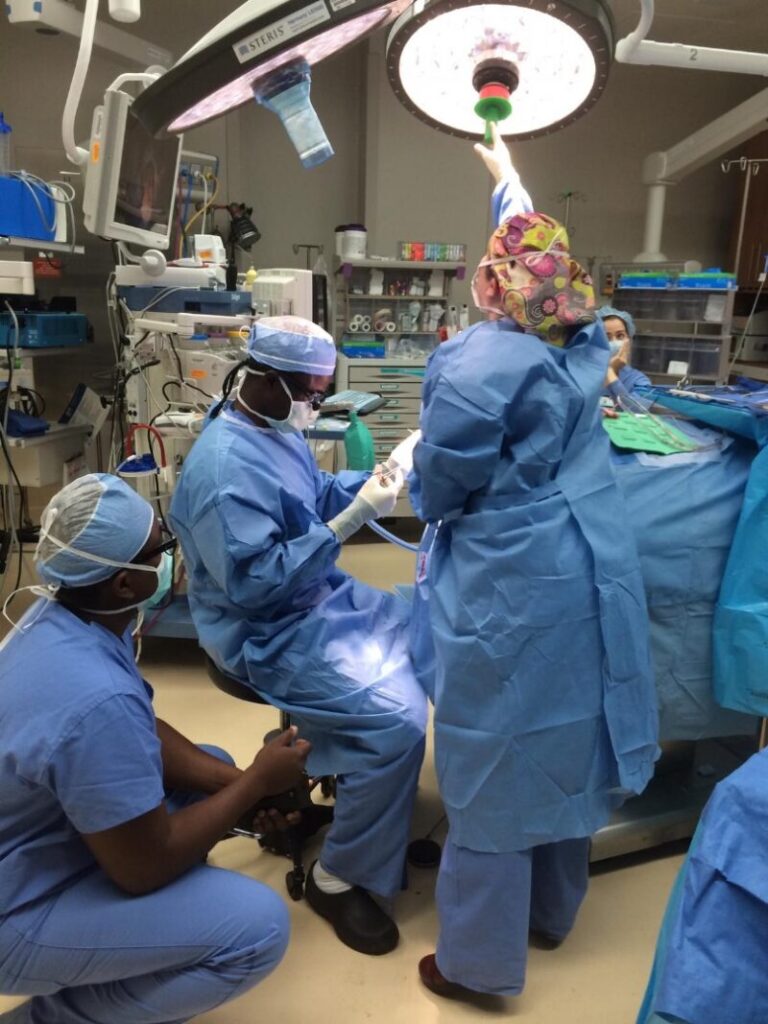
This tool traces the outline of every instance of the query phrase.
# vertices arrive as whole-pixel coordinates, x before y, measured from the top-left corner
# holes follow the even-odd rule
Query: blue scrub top
[[[10,636],[0,659],[0,888],[3,915],[62,889],[98,866],[81,836],[115,827],[156,808],[164,799],[161,752],[151,700],[152,692],[135,667],[129,631],[120,638],[98,624],[85,622],[55,602],[37,602],[21,620],[22,631]]]
[[[639,392],[641,394],[653,388],[650,380],[645,374],[631,366],[625,366],[619,371],[618,380],[607,386],[603,389],[603,395],[615,400],[624,395],[634,395]]]

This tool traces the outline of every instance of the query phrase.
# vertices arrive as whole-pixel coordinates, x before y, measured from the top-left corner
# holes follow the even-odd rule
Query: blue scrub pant
[[[488,853],[473,851],[453,844],[448,836],[443,851],[436,892],[440,931],[436,954],[438,968],[445,978],[478,992],[517,996],[524,987],[529,933],[532,929],[556,940],[563,940],[571,930],[588,887],[589,838],[568,840],[516,852]]]
[[[370,686],[336,670],[302,678],[279,699],[264,691],[265,699],[290,713],[301,734],[314,744],[308,763],[311,773],[337,775],[337,786],[334,815],[319,857],[325,870],[353,885],[357,885],[387,900],[394,898],[402,886],[414,801],[424,754],[427,717],[427,697],[412,672],[403,630],[390,654],[389,676]],[[351,663],[343,666],[350,674],[354,667]]]
[[[98,868],[63,891],[0,919],[0,990],[6,994],[23,994],[35,997],[1,1019],[18,1024],[180,1024],[246,992],[274,970],[286,951],[289,935],[289,917],[283,900],[266,886],[236,873],[201,864],[158,891],[137,898],[122,893]],[[175,810],[197,798],[192,794],[169,794],[168,809]],[[230,759],[216,748],[204,748],[215,755]]]
[[[338,776],[334,819],[321,851],[320,860],[324,869],[351,884],[355,884],[386,899],[392,899],[403,886],[406,853],[417,784],[424,753],[425,741],[421,741],[392,760],[375,768]]]

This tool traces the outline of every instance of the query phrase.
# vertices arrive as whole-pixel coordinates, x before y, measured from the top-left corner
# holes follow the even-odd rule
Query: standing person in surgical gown
[[[636,551],[631,536],[614,528],[627,517],[610,466],[598,405],[610,353],[602,324],[594,321],[592,282],[570,255],[566,231],[548,216],[527,211],[504,146],[497,136],[492,150],[481,155],[500,181],[493,202],[499,221],[472,283],[476,306],[494,316],[441,345],[430,359],[424,382],[421,442],[416,446],[409,494],[419,517],[437,528],[418,558],[417,619],[427,611],[434,648],[435,757],[438,781],[450,824],[436,892],[440,929],[437,950],[418,964],[422,982],[436,994],[462,997],[472,992],[518,995],[524,984],[529,930],[551,947],[569,933],[587,889],[589,840],[627,796],[644,791],[657,755],[657,709],[649,655],[647,613]]]

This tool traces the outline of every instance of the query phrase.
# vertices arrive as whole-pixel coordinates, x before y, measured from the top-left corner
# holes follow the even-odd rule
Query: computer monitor
[[[103,105],[96,108],[93,119],[83,207],[85,228],[94,234],[113,240],[119,240],[158,249],[168,249],[172,228],[180,154],[184,137],[178,136],[155,139],[131,112],[132,96],[120,90],[106,90]]]

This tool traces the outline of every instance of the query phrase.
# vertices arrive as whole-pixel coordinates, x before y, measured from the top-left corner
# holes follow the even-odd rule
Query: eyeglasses
[[[304,388],[289,379],[282,378],[293,395],[298,398],[302,398],[316,411],[320,408],[327,396],[326,391],[315,391]]]
[[[141,557],[133,560],[137,563],[145,563],[167,552],[171,553],[175,551],[178,545],[178,539],[170,534],[170,533],[165,527],[161,527],[161,532],[166,538],[163,542],[153,548]]]

